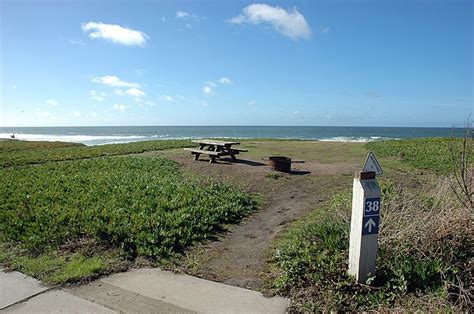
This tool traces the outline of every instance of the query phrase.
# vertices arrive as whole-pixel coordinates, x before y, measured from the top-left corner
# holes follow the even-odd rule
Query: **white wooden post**
[[[380,188],[375,178],[375,172],[358,172],[354,179],[353,186],[352,209],[350,238],[349,257],[349,274],[354,276],[359,283],[366,283],[369,276],[375,274],[375,264],[377,253],[378,234],[380,221],[380,199],[381,193]]]

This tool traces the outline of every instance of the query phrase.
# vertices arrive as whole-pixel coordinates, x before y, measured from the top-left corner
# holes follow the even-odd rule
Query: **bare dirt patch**
[[[251,193],[259,193],[262,203],[259,210],[245,219],[238,225],[230,226],[230,230],[214,241],[199,245],[187,252],[184,261],[180,262],[179,268],[188,273],[208,279],[242,287],[259,290],[263,284],[266,272],[267,253],[275,237],[290,223],[302,217],[328,199],[337,191],[351,184],[353,172],[360,168],[366,151],[360,146],[355,148],[349,145],[351,152],[345,162],[337,158],[332,159],[322,155],[321,144],[330,148],[332,154],[335,150],[342,155],[348,146],[337,143],[329,143],[305,142],[301,145],[304,149],[297,152],[298,159],[305,159],[305,163],[293,164],[293,174],[279,173],[275,175],[269,175],[272,171],[261,158],[277,153],[282,146],[282,142],[265,142],[265,149],[255,150],[241,156],[239,162],[233,162],[229,159],[222,159],[214,164],[209,164],[205,156],[200,161],[193,161],[191,156],[181,150],[175,150],[144,153],[145,156],[161,156],[170,158],[178,162],[186,172],[204,174],[218,180],[236,185]],[[318,161],[319,155],[324,162]],[[241,145],[246,147],[251,145]]]

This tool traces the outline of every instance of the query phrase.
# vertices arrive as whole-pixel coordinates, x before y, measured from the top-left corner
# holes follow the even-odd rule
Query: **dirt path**
[[[265,165],[261,158],[269,152],[261,151],[249,156],[241,156],[246,159],[236,163],[224,159],[215,164],[210,164],[205,161],[195,161],[181,150],[145,153],[142,155],[151,156],[164,156],[175,160],[180,163],[184,171],[204,173],[214,178],[237,185],[249,192],[258,193],[262,198],[262,206],[258,211],[243,220],[240,224],[232,226],[228,232],[220,236],[218,240],[196,246],[186,254],[186,258],[180,267],[187,273],[209,279],[233,285],[257,290],[261,288],[265,277],[267,256],[273,240],[289,223],[302,217],[332,196],[334,192],[344,187],[350,186],[353,172],[361,165],[354,161],[331,161],[319,162],[313,159],[310,146],[303,164],[293,164],[294,174],[280,174],[279,178],[270,177],[271,169]]]

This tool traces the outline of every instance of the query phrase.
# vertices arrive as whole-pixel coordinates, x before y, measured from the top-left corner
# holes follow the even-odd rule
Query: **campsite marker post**
[[[380,204],[381,191],[376,179],[376,175],[381,175],[383,172],[374,154],[371,152],[368,156],[362,172],[356,172],[353,184],[352,208],[350,238],[349,255],[349,274],[353,276],[360,283],[366,283],[369,276],[375,274],[375,264],[377,253],[378,234],[380,222]]]

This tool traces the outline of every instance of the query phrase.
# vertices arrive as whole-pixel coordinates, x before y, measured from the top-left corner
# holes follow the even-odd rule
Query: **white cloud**
[[[118,104],[114,104],[112,108],[119,111],[123,112],[124,111],[128,108],[127,107],[126,105]]]
[[[144,47],[149,37],[143,32],[123,27],[119,25],[100,23],[102,22],[89,22],[87,23],[83,23],[81,27],[84,32],[88,33],[89,37],[93,39],[100,38],[116,43],[124,45],[131,46],[137,45]]]
[[[254,100],[252,100],[248,102],[249,107],[250,106],[253,106],[257,104],[258,103]]]
[[[213,87],[213,88],[217,86],[218,85],[214,82],[210,81],[206,81],[205,84],[211,87]]]
[[[113,93],[120,96],[124,96],[125,95],[125,91],[120,89],[114,89]]]
[[[114,89],[113,93],[119,96],[124,96],[126,95],[136,97],[142,97],[146,95],[146,93],[140,89],[136,88],[130,88],[125,90],[119,89]]]
[[[139,89],[135,88],[130,88],[125,91],[126,94],[132,96],[137,97],[141,97],[145,96],[145,92]]]
[[[104,75],[106,76],[92,78],[92,82],[97,83],[99,83],[113,87],[121,87],[138,88],[141,86],[140,85],[136,83],[132,82],[122,81],[119,77],[111,75]]]
[[[74,111],[73,110],[72,115],[77,118],[80,117],[81,117],[81,113],[78,111]]]
[[[208,85],[205,85],[202,90],[203,90],[204,93],[209,96],[214,94],[215,93],[212,87]]]
[[[233,83],[232,80],[226,77],[221,77],[218,81],[220,84],[225,85],[229,85]]]
[[[93,90],[91,90],[90,93],[90,99],[92,99],[100,102],[104,101],[106,96],[107,96],[107,93],[103,92],[99,93],[97,91]]]
[[[200,22],[204,20],[206,20],[206,18],[195,14],[180,10],[179,9],[176,13],[176,18],[178,19],[185,20],[193,22]]]
[[[180,18],[181,19],[185,18],[190,17],[190,14],[187,12],[180,10],[179,9],[176,13],[176,18]]]
[[[49,99],[45,101],[45,103],[51,106],[57,106],[59,104],[58,101],[57,101],[54,99]]]
[[[166,95],[165,94],[162,98],[164,101],[169,102],[175,101],[175,100],[172,96]]]
[[[263,23],[270,24],[276,30],[285,36],[294,39],[303,38],[308,39],[311,34],[311,30],[304,16],[295,9],[291,10],[286,10],[277,6],[274,7],[266,4],[251,4],[243,9],[241,14],[226,21],[233,24],[241,24],[245,23],[254,24],[259,24]]]
[[[202,17],[195,14],[180,10],[179,9],[176,13],[176,19],[180,21],[181,21],[182,25],[183,26],[188,29],[192,29],[194,24],[196,23],[200,23],[201,21],[205,20],[205,17]]]
[[[221,78],[215,81],[206,81],[204,86],[202,90],[208,96],[214,95],[215,93],[215,88],[219,86],[217,85],[229,85],[233,84],[233,82],[230,78],[226,77],[221,77]]]
[[[161,19],[162,23],[165,23],[166,21],[166,17],[162,16]]]

